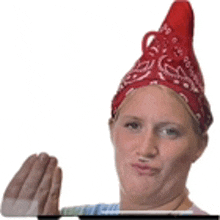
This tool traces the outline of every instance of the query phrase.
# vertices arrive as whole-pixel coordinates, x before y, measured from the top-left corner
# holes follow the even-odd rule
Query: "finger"
[[[35,155],[31,155],[23,164],[19,171],[18,171],[9,184],[4,194],[4,198],[17,198],[20,191],[25,181],[29,174],[31,169],[32,169],[33,165],[37,159],[37,156]]]
[[[41,153],[38,158],[34,164],[30,172],[30,173],[24,183],[17,199],[20,200],[31,200],[33,199],[38,187],[40,183],[47,166],[49,161],[49,156],[45,153]]]
[[[5,215],[13,215],[13,208],[12,208],[21,189],[23,184],[27,177],[33,165],[37,159],[37,156],[35,155],[31,155],[30,157],[26,159],[26,160],[23,164],[20,169],[13,178],[9,184],[5,192],[3,197],[2,208],[2,214]]]
[[[34,203],[36,202],[38,203],[38,214],[44,213],[43,212],[43,210],[49,194],[52,183],[53,174],[58,162],[56,158],[55,157],[51,157],[47,168],[45,172],[42,180],[37,191],[33,200]],[[34,205],[33,203],[33,207]]]
[[[49,193],[47,201],[44,208],[43,215],[59,215],[59,200],[61,187],[62,177],[62,171],[59,167],[55,169],[52,181],[52,185]]]

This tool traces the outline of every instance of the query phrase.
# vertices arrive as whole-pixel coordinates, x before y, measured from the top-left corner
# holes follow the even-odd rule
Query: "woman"
[[[128,97],[120,109],[117,120],[111,121],[111,125],[112,138],[116,152],[116,163],[121,185],[121,200],[120,207],[124,210],[190,210],[193,202],[189,201],[187,191],[185,187],[187,177],[191,164],[199,158],[205,149],[207,142],[207,133],[199,133],[197,124],[195,120],[190,114],[174,92],[165,87],[159,86],[149,86],[138,89]]]
[[[189,200],[186,187],[186,181],[191,164],[201,156],[207,145],[207,130],[212,122],[212,117],[208,103],[204,94],[204,86],[202,76],[192,48],[193,28],[193,14],[190,4],[186,1],[176,1],[172,6],[169,13],[162,25],[159,32],[151,32],[144,37],[142,48],[144,53],[132,69],[123,79],[112,103],[112,116],[109,122],[112,141],[115,148],[116,166],[120,181],[120,204],[114,205],[100,205],[85,207],[66,208],[61,211],[63,215],[86,214],[107,214],[114,214],[113,211],[142,210],[161,211],[165,210],[192,211],[192,214],[206,214]],[[46,154],[42,154],[38,157],[34,155],[28,159],[10,184],[5,193],[2,209],[5,215],[44,214],[59,214],[58,205],[61,182],[61,170],[57,166],[56,158],[51,158]],[[152,34],[155,38],[149,46],[148,40]]]

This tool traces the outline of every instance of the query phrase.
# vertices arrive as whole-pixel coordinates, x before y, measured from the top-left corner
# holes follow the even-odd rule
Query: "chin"
[[[152,196],[154,196],[159,189],[158,185],[155,189],[155,184],[151,184],[146,182],[145,183],[136,181],[122,181],[124,182],[120,182],[120,189],[121,193],[125,195],[126,196],[130,196],[139,198],[144,199],[149,198]]]

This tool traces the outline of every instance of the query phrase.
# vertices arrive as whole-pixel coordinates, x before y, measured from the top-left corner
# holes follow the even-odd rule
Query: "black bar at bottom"
[[[134,216],[130,215],[120,215],[116,216],[80,216],[78,217],[82,220],[100,220],[104,219],[113,220],[150,220],[156,220],[154,219],[161,220],[187,220],[185,219],[192,220],[220,220],[218,216],[194,216],[190,215],[188,216],[168,215],[165,216],[161,215],[158,216],[154,215],[153,216],[147,215],[149,216],[138,215]]]
[[[110,216],[112,215],[104,216],[97,216],[93,215],[89,216],[87,215],[83,215],[85,216],[77,216],[82,220],[106,220],[104,219],[113,220],[155,220],[187,220],[220,220],[219,216],[215,215],[211,216],[190,216],[167,215],[165,216],[161,215],[157,216],[155,215],[151,216],[151,215],[146,216],[140,215],[122,215]],[[60,219],[62,216],[38,216],[38,220],[64,220],[62,219]],[[64,218],[68,220],[68,216],[63,216],[63,217]]]

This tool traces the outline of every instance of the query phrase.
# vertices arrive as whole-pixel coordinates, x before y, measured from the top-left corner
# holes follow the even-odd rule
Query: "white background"
[[[108,121],[111,101],[124,74],[130,70],[134,63],[141,55],[141,40],[147,31],[158,30],[173,0],[115,0],[47,1],[21,1],[0,1],[0,144],[1,150],[0,159],[1,163],[0,170],[1,177],[0,188],[1,198],[8,183],[26,158],[34,153],[46,152],[57,157],[63,170],[63,180],[60,207],[88,204],[107,203],[119,203],[119,196],[118,181],[115,169],[113,148],[109,139]],[[206,83],[206,93],[211,105],[215,121],[209,132],[210,136],[209,145],[203,157],[192,167],[187,185],[190,192],[190,198],[201,208],[212,214],[220,214],[220,162],[219,158],[220,150],[220,144],[218,128],[220,124],[219,85],[219,58],[220,42],[219,23],[220,19],[219,4],[218,0],[203,1],[191,0],[196,15],[194,44],[197,57],[200,63]]]

